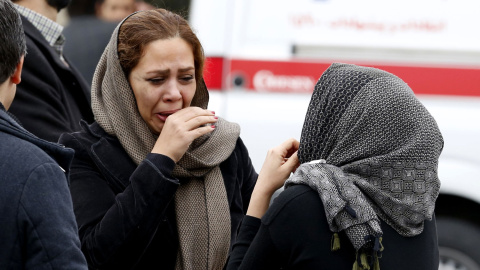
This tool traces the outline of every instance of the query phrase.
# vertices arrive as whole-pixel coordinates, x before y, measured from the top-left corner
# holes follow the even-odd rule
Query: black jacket
[[[25,130],[8,115],[0,102],[0,229],[0,269],[87,269],[87,264],[80,248],[77,225],[75,219],[66,175],[73,157],[73,151],[57,144],[41,140]]]
[[[94,121],[90,105],[90,87],[70,62],[68,67],[61,61],[58,54],[48,43],[42,35],[26,18],[22,16],[22,21],[26,37],[27,51],[21,76],[22,82],[18,85],[15,98],[8,111],[16,116],[24,127],[33,134],[48,141],[57,142],[62,133],[78,131],[80,127],[79,121],[83,119],[90,123]]]
[[[62,135],[60,142],[76,150],[71,172],[71,190],[75,213],[79,227],[79,233],[83,251],[91,268],[106,269],[174,269],[178,245],[173,199],[180,182],[171,175],[175,163],[170,158],[157,154],[151,154],[137,167],[125,151],[116,137],[108,135],[95,121],[91,126],[83,125],[84,131]],[[236,148],[230,157],[221,164],[220,168],[223,176],[231,211],[232,231],[231,244],[235,241],[236,231],[247,209],[252,191],[257,177],[244,144],[238,139]]]
[[[332,235],[326,218],[322,201],[316,191],[305,185],[295,185],[288,188],[277,197],[262,219],[246,216],[243,221],[227,267],[228,270],[243,269],[253,270],[288,269],[351,270],[355,261],[356,252],[344,231],[339,233],[340,243],[340,249],[336,251],[331,251]],[[431,221],[425,221],[424,230],[421,234],[414,237],[403,237],[381,220],[384,250],[379,261],[380,269],[393,270],[437,270],[439,265],[439,255],[435,219]]]

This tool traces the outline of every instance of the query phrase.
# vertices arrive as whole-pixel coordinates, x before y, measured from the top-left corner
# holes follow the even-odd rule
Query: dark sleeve
[[[77,232],[77,226],[73,212],[72,202],[69,191],[65,175],[58,165],[52,163],[37,167],[30,175],[24,187],[19,208],[19,224],[25,233],[26,259],[24,263],[26,269],[87,269],[87,264],[83,255],[80,249],[80,243]]]
[[[271,238],[268,227],[262,224],[260,219],[249,216],[245,216],[240,227],[236,242],[233,246],[232,252],[227,266],[227,270],[244,269],[254,270],[257,269],[280,269],[280,255]]]
[[[239,137],[237,147],[239,150],[239,155],[242,160],[242,164],[245,165],[241,167],[243,178],[243,183],[241,188],[242,190],[242,198],[243,204],[244,214],[246,214],[252,193],[256,183],[258,175],[254,168],[248,153],[248,151],[242,140]]]
[[[95,166],[86,152],[75,137],[67,134],[61,137],[61,143],[76,150],[75,156],[71,169],[71,190],[75,213],[79,227],[79,232],[83,251],[90,266],[97,268],[122,269],[130,269],[137,263],[151,241],[159,225],[165,217],[167,208],[172,200],[179,184],[178,180],[170,176],[175,164],[170,158],[162,155],[149,154],[145,160],[138,166],[130,177],[128,185],[123,192],[115,194]],[[167,245],[176,244],[170,241]]]

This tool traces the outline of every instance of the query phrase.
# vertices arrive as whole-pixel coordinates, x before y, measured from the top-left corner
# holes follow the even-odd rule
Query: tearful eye
[[[147,79],[147,81],[153,84],[159,84],[163,82],[164,80],[164,78],[150,78],[152,79]]]
[[[180,80],[185,82],[189,82],[193,80],[194,78],[194,76],[192,75],[186,75],[188,76],[184,76],[180,77]]]

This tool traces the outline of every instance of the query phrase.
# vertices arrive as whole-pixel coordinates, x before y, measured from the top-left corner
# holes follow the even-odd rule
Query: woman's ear
[[[11,75],[11,79],[14,84],[19,84],[21,81],[21,74],[23,66],[24,60],[24,56],[22,56],[18,64],[17,65],[15,70],[12,76]]]

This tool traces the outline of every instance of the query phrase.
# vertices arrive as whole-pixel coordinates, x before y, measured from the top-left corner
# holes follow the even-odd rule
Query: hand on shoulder
[[[268,208],[271,197],[276,190],[283,186],[284,183],[291,173],[295,171],[296,169],[300,165],[298,160],[297,151],[299,147],[299,142],[295,139],[291,138],[276,147],[269,150],[261,170],[259,174],[257,182],[255,186],[247,213],[248,215],[261,218]]]

